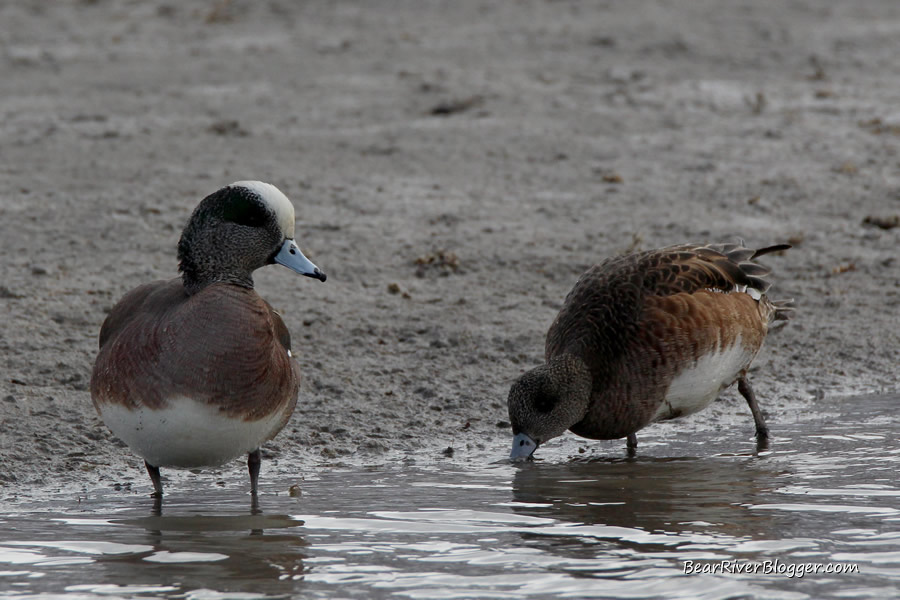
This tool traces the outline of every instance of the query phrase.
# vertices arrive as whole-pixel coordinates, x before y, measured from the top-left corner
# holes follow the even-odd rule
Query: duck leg
[[[159,468],[150,464],[145,459],[145,465],[154,487],[155,491],[152,497],[162,498],[163,494],[163,490]]]
[[[635,432],[627,435],[627,444],[626,444],[628,456],[631,457],[635,456],[638,444]]]
[[[764,443],[769,437],[768,427],[765,422],[764,418],[758,405],[753,391],[748,379],[745,377],[738,378],[738,389],[741,394],[746,400],[753,416],[756,428],[756,435],[758,443]]]
[[[247,462],[251,483],[251,494],[255,496],[257,494],[258,486],[258,481],[261,463],[260,449],[257,449],[249,453]]]

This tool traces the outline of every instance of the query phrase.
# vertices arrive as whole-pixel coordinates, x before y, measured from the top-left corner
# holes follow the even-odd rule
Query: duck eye
[[[538,412],[545,413],[551,412],[554,408],[557,402],[557,400],[555,396],[543,392],[537,394],[534,400],[534,407]]]
[[[241,190],[237,193],[233,194],[223,208],[223,220],[250,227],[260,227],[265,225],[269,218],[269,216],[265,208],[258,200]]]

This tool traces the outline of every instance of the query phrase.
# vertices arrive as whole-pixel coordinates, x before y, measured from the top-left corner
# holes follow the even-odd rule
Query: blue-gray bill
[[[282,265],[300,274],[318,279],[324,282],[326,279],[326,275],[304,255],[294,241],[286,238],[279,252],[275,256],[273,260],[277,263]]]
[[[526,460],[531,458],[538,445],[531,437],[524,433],[520,433],[514,436],[510,458],[510,460]]]

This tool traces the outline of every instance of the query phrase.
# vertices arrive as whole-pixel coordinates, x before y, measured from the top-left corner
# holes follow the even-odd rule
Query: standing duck
[[[103,323],[99,338],[100,348],[91,377],[91,394],[94,406],[110,430],[144,460],[158,498],[163,492],[159,468],[216,466],[247,453],[252,494],[257,494],[261,444],[273,438],[287,423],[296,405],[301,372],[291,355],[290,334],[279,314],[253,290],[252,271],[275,262],[303,275],[325,281],[326,275],[302,254],[294,240],[294,205],[273,185],[257,181],[239,181],[204,198],[191,215],[178,244],[180,278],[148,283],[131,290],[115,305]]]
[[[626,437],[630,454],[637,446],[636,432],[654,422],[688,415],[704,409],[726,388],[736,382],[754,417],[758,444],[764,445],[769,432],[747,377],[748,368],[759,351],[773,321],[791,318],[793,301],[772,301],[767,297],[769,269],[753,261],[764,254],[791,248],[784,244],[753,250],[741,244],[678,245],[611,258],[585,272],[565,299],[563,307],[548,331],[545,349],[546,363],[525,373],[513,383],[507,401],[514,436],[511,459],[530,458],[538,446],[568,430],[589,439],[615,439]]]

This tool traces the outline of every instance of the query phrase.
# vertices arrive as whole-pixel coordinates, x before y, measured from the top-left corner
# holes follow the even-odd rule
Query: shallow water
[[[773,424],[777,437],[768,451],[756,453],[746,423],[689,436],[644,432],[637,458],[625,459],[621,443],[591,444],[608,458],[568,459],[565,450],[579,448],[573,440],[539,450],[543,459],[526,465],[395,461],[385,465],[308,472],[299,498],[264,490],[255,509],[245,493],[208,487],[202,478],[178,480],[160,510],[138,492],[103,490],[101,496],[78,500],[61,495],[43,500],[8,503],[0,520],[0,596],[7,598],[170,598],[205,600],[287,597],[320,598],[771,598],[897,598],[900,579],[900,443],[897,438],[896,395],[833,402],[811,420]],[[757,572],[685,573],[685,564],[698,568],[748,568]],[[818,564],[821,572],[797,575],[798,567]],[[843,573],[823,573],[837,566]]]

